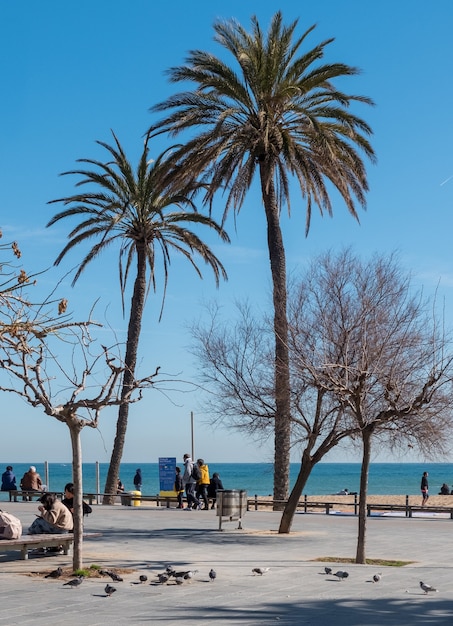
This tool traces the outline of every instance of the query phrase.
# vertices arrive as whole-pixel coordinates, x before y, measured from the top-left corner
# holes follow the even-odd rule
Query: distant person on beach
[[[187,505],[186,509],[200,509],[200,503],[195,494],[195,489],[197,482],[192,476],[193,468],[193,462],[189,454],[185,453],[183,457],[184,461],[184,465],[183,484],[186,491]]]
[[[124,489],[125,489],[123,484],[121,480],[119,479],[118,478],[117,485],[117,494],[121,495],[122,494],[124,493]]]
[[[421,505],[424,506],[426,503],[429,497],[428,488],[428,472],[424,471],[421,480],[421,487],[422,501]]]
[[[196,495],[198,500],[202,499],[204,503],[204,509],[207,510],[209,509],[209,503],[208,499],[207,490],[210,484],[209,467],[205,463],[203,459],[198,459],[197,464],[200,470],[201,476],[197,482]]]
[[[136,490],[141,492],[142,486],[142,475],[141,470],[142,469],[138,468],[135,475],[133,480],[134,486]]]
[[[440,489],[439,495],[450,495],[450,490],[449,486],[445,483],[444,482]]]
[[[208,498],[212,499],[211,509],[214,509],[215,507],[217,496],[217,491],[224,489],[222,482],[220,478],[219,473],[215,472],[210,480],[210,484],[208,488]]]
[[[21,490],[26,491],[43,491],[43,486],[42,481],[40,476],[37,472],[35,466],[30,466],[29,470],[24,474],[21,480],[20,485]],[[31,499],[31,495],[23,495],[23,500]]]
[[[345,489],[340,490],[336,495],[349,495],[349,491],[346,487]]]
[[[2,478],[1,491],[8,491],[17,490],[16,482],[16,478],[13,472],[13,467],[9,465],[6,467],[6,471],[2,474]]]
[[[74,483],[66,483],[64,491],[64,498],[62,502],[70,511],[73,515],[74,500],[73,502],[74,496]],[[82,501],[83,513],[84,516],[92,513],[92,507],[84,501]]]
[[[184,487],[183,482],[183,478],[181,474],[181,469],[178,465],[175,468],[175,474],[174,491],[176,491],[178,504],[177,508],[182,509],[184,508],[183,501]]]

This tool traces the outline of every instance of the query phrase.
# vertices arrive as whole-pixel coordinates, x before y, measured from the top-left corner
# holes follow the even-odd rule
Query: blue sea
[[[442,483],[446,482],[451,486],[453,482],[453,463],[373,463],[370,468],[368,491],[369,495],[395,495],[418,494],[422,472],[428,470],[431,495],[437,494]],[[209,463],[211,477],[213,472],[219,472],[225,489],[237,489],[246,490],[249,497],[271,495],[273,490],[273,465],[264,463]],[[325,495],[334,494],[345,488],[352,492],[359,491],[360,471],[360,463],[322,463],[315,466],[303,493],[309,495]],[[134,490],[133,477],[137,468],[141,467],[143,479],[142,494],[147,495],[159,494],[159,467],[157,463],[141,464],[123,463],[121,467],[120,477],[124,484],[126,491]],[[41,463],[33,461],[44,482],[47,482],[49,490],[62,491],[66,482],[72,481],[72,463]],[[108,463],[84,463],[83,468],[83,492],[97,492],[98,488],[103,492],[108,468]],[[0,474],[9,464],[13,466],[18,485],[22,476],[29,469],[29,464],[6,462],[0,463]],[[292,463],[290,476],[292,486],[296,478],[300,465]],[[8,494],[0,492],[0,500],[8,500]],[[99,472],[99,484],[96,478]]]

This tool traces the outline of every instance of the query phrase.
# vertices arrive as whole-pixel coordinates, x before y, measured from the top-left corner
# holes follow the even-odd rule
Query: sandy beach
[[[406,495],[367,495],[367,502],[371,504],[398,504],[402,505],[406,504]],[[354,503],[354,496],[328,495],[321,496],[311,496],[307,497],[307,501],[328,502],[337,502],[346,505]],[[453,495],[449,496],[439,495],[430,495],[428,502],[428,506],[453,506]],[[411,505],[421,505],[421,495],[409,495],[409,499],[408,503]]]
[[[347,512],[353,512],[356,496],[352,495],[343,495],[329,494],[331,495],[311,496],[307,496],[307,509],[310,510],[310,502],[318,502],[333,503],[335,510]],[[406,495],[369,495],[367,498],[367,504],[392,505],[406,505]],[[429,496],[427,507],[453,507],[453,495],[436,495]],[[408,504],[412,506],[417,506],[421,505],[421,495],[417,495],[413,494],[408,496]],[[271,497],[258,497],[259,509],[263,509],[268,508],[263,503],[267,501],[271,502]],[[253,500],[249,498],[249,508],[253,507]],[[313,512],[322,512],[322,509],[317,508],[313,508]],[[302,496],[299,502],[304,503],[304,496]]]

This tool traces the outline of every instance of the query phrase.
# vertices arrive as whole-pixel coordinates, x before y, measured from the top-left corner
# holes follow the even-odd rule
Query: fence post
[[[409,515],[409,495],[406,495],[406,505],[405,516],[408,517]]]
[[[258,497],[256,493],[254,497],[255,501],[255,511],[259,510],[258,509]]]
[[[100,500],[100,466],[98,461],[96,461],[95,469],[96,473],[96,501],[99,506]]]
[[[354,514],[357,515],[357,511],[358,501],[357,494],[355,494],[354,497]]]
[[[307,494],[304,494],[304,513],[307,513]]]

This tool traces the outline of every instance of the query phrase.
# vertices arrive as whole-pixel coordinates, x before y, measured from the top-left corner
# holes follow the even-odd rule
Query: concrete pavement
[[[94,506],[92,515],[87,518],[86,531],[103,532],[101,539],[86,541],[84,547],[84,566],[96,564],[106,568],[129,568],[123,583],[112,583],[118,590],[112,597],[105,597],[104,588],[109,579],[88,579],[77,589],[64,587],[61,580],[44,579],[44,574],[59,566],[71,566],[71,558],[59,556],[18,560],[19,553],[0,554],[0,626],[18,624],[115,625],[148,623],[169,625],[182,623],[186,626],[279,624],[283,626],[310,625],[363,626],[453,624],[453,571],[451,556],[453,520],[432,518],[373,517],[368,519],[367,558],[414,561],[405,567],[382,567],[313,561],[323,557],[354,557],[356,547],[357,517],[344,515],[297,514],[290,536],[277,536],[280,515],[276,512],[247,512],[240,531],[237,522],[225,523],[220,533],[215,511],[190,511],[151,507]],[[199,570],[194,579],[180,586],[155,584],[156,574],[163,571],[168,563],[178,568]],[[2,508],[18,516],[26,529],[35,517],[36,503],[2,503]],[[347,569],[349,577],[342,581],[323,573],[326,563],[334,570]],[[419,585],[420,579],[436,587],[440,592],[425,596]],[[264,576],[254,576],[251,569],[258,566],[271,568]],[[142,572],[149,577],[144,585],[134,584]],[[207,574],[212,567],[217,571],[217,579],[212,583]],[[371,577],[379,570],[383,579],[375,585]]]

